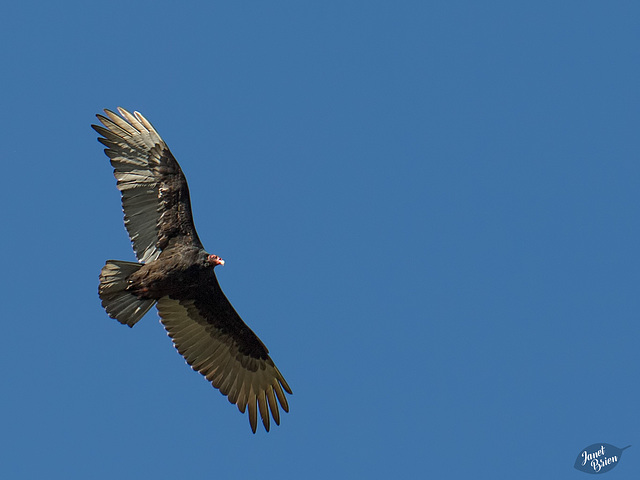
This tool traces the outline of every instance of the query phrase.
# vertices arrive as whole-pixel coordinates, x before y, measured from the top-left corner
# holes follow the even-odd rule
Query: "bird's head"
[[[207,262],[213,266],[214,267],[221,265],[223,266],[225,263],[223,259],[216,255],[211,254],[207,256]]]

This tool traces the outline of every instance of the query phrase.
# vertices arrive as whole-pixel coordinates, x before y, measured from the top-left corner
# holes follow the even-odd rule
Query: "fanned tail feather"
[[[142,265],[138,263],[114,260],[109,260],[102,269],[100,274],[99,295],[102,301],[102,305],[105,309],[110,317],[116,319],[121,323],[133,327],[153,306],[157,302],[154,300],[141,300],[135,295],[127,291],[128,282],[127,280],[129,276],[137,271]]]

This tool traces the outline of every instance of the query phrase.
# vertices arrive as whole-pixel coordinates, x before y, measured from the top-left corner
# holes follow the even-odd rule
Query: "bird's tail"
[[[131,327],[137,323],[156,302],[155,300],[141,300],[135,295],[126,290],[128,284],[127,280],[129,276],[137,271],[142,265],[138,263],[114,260],[109,260],[102,269],[100,274],[99,295],[102,301],[102,305],[110,316],[118,321]]]

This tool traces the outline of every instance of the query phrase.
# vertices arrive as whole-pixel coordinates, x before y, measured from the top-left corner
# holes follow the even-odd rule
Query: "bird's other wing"
[[[259,411],[265,430],[270,431],[270,412],[276,424],[280,423],[279,404],[286,413],[290,409],[284,392],[291,394],[291,390],[284,378],[268,354],[268,350],[251,329],[246,325],[235,311],[222,292],[218,290],[207,295],[203,292],[197,293],[193,300],[179,300],[168,297],[161,298],[157,305],[161,320],[179,353],[183,355],[189,365],[204,376],[243,413],[247,408],[251,429],[255,433],[257,425],[257,415]]]
[[[106,117],[98,113],[97,117],[103,126],[91,125],[102,136],[97,139],[107,147],[104,151],[111,161],[117,181],[117,187],[121,191],[125,225],[139,261],[145,263],[155,260],[166,246],[177,241],[202,246],[193,223],[188,187],[186,179],[179,165],[167,146],[152,125],[138,112],[131,113],[118,107],[121,117],[109,110],[105,110]]]

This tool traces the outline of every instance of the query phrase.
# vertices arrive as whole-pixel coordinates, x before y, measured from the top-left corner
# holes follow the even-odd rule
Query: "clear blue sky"
[[[600,442],[629,448],[610,478],[636,478],[640,468],[640,322],[640,158],[640,5],[637,1],[497,2],[261,1],[216,2],[6,2],[0,7],[2,75],[1,143],[3,226],[2,310],[0,467],[7,478],[265,478],[294,479],[359,478],[587,478],[572,467],[581,448]],[[206,248],[228,262],[217,273],[223,289],[243,318],[261,336],[294,392],[281,426],[252,435],[246,418],[177,355],[153,310],[132,330],[107,317],[97,297],[98,272],[107,258],[135,260],[125,230],[111,167],[89,126],[103,107],[142,111],[166,140],[188,177],[197,229]]]

